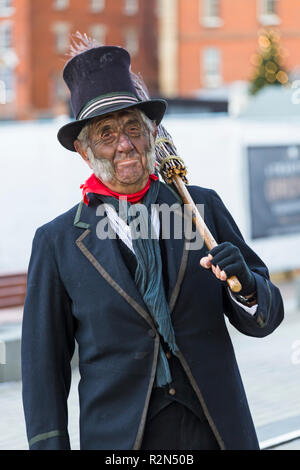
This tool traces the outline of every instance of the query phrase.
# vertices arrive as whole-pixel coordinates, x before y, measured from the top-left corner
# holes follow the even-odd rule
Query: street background
[[[214,189],[221,197],[236,221],[246,241],[268,266],[273,282],[281,288],[285,307],[285,320],[273,334],[263,339],[246,337],[228,325],[261,447],[282,450],[300,450],[300,56],[299,0],[122,0],[0,0],[0,192],[2,228],[0,238],[0,450],[28,449],[21,398],[20,363],[20,346],[23,306],[26,293],[26,277],[33,236],[37,228],[78,203],[81,198],[80,186],[90,175],[90,171],[77,154],[65,150],[57,141],[57,130],[73,118],[69,94],[62,77],[63,68],[69,57],[70,44],[79,43],[85,34],[101,44],[123,46],[130,52],[133,72],[142,74],[151,96],[168,100],[168,110],[163,122],[187,167],[189,183]],[[75,357],[69,403],[69,430],[72,449],[79,449],[77,384],[79,376]]]

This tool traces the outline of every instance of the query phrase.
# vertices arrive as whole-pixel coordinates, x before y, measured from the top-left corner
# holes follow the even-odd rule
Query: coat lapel
[[[119,249],[116,239],[111,239],[110,237],[99,239],[97,235],[97,225],[103,221],[105,215],[97,216],[96,212],[99,205],[99,200],[93,196],[89,207],[82,203],[79,206],[74,220],[74,224],[81,232],[76,241],[78,247],[103,278],[155,329],[152,319],[121,255]],[[166,185],[161,184],[158,196],[157,205],[166,204],[166,207],[175,204],[177,205],[177,211],[171,217],[170,230],[170,234],[164,242],[167,259],[162,262],[167,263],[168,283],[168,291],[166,295],[170,310],[172,311],[179,293],[181,284],[183,280],[188,258],[188,248],[184,236],[175,239],[175,226],[182,223],[182,212],[178,209],[180,200]],[[165,222],[160,212],[161,233],[164,237]]]
[[[160,216],[161,236],[164,238],[163,243],[166,253],[166,259],[163,260],[163,263],[167,263],[168,283],[168,291],[166,294],[170,311],[172,312],[174,308],[180,289],[184,276],[188,259],[188,245],[183,228],[183,217],[182,202],[181,200],[175,191],[165,184],[161,184],[157,203],[160,205],[164,203],[168,206],[173,206],[174,210],[171,211],[170,234],[168,238],[168,232],[166,229],[166,222],[169,222],[167,217],[164,221],[161,212]]]
[[[80,229],[85,229],[76,240],[76,244],[83,254],[91,263],[101,276],[148,322],[153,329],[156,329],[150,316],[139,292],[120,253],[116,239],[112,239],[108,237],[99,239],[97,235],[97,224],[103,222],[105,215],[97,216],[96,211],[100,201],[93,199],[89,207],[82,203],[79,207],[73,224]]]

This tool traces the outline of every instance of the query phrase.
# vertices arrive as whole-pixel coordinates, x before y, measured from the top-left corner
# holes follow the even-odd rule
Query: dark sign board
[[[249,188],[250,194],[251,224],[251,235],[253,239],[258,238],[262,238],[288,234],[300,233],[300,144],[299,145],[281,146],[248,147]]]

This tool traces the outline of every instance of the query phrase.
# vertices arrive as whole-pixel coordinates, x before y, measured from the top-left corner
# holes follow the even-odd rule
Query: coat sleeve
[[[74,324],[71,309],[71,302],[59,276],[58,270],[53,250],[50,242],[47,238],[43,228],[39,228],[36,233],[33,242],[32,252],[28,272],[27,292],[25,301],[22,330],[22,394],[28,441],[30,450],[60,450],[70,449],[69,437],[67,428],[68,420],[67,402],[71,381],[71,367],[70,363],[74,350]]]
[[[217,243],[229,241],[240,249],[248,266],[251,270],[255,278],[258,303],[257,311],[253,317],[233,301],[228,293],[227,284],[224,287],[223,297],[224,301],[224,312],[232,325],[236,327],[241,332],[250,336],[263,337],[274,331],[283,319],[284,313],[282,297],[278,288],[270,281],[268,269],[263,262],[253,250],[246,244],[240,231],[233,218],[216,192],[211,189],[211,202],[210,204],[217,233]]]

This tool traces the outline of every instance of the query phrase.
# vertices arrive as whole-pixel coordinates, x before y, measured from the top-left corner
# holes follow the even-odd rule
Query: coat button
[[[173,396],[176,394],[176,390],[174,388],[170,388],[169,390],[169,394]]]
[[[167,359],[170,359],[171,357],[171,352],[169,351],[167,351],[166,354]]]
[[[148,334],[151,338],[155,338],[156,334],[154,330],[150,329],[149,331],[148,329]]]

